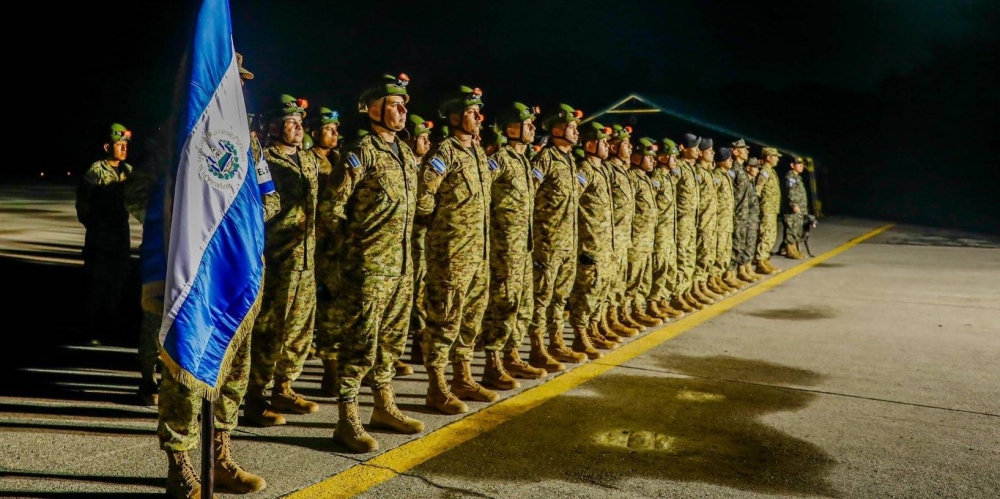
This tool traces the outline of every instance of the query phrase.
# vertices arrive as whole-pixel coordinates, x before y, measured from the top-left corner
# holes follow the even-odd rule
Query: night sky
[[[563,101],[591,113],[632,92],[666,97],[707,120],[810,155],[818,161],[827,211],[1000,232],[996,154],[1000,97],[994,74],[1000,59],[997,3],[986,0],[942,1],[865,0],[833,2],[772,1],[768,2],[683,1],[621,2],[371,2],[231,0],[235,44],[257,78],[248,84],[249,107],[256,112],[282,92],[309,99],[311,106],[339,109],[352,129],[357,93],[376,74],[405,72],[411,77],[412,111],[432,120],[441,93],[462,84],[483,88],[488,120],[500,105],[514,99],[549,109]],[[14,41],[7,73],[17,89],[8,94],[26,113],[40,112],[48,122],[42,155],[7,166],[4,177],[46,170],[79,172],[99,156],[100,138],[109,122],[120,121],[136,131],[136,146],[169,114],[174,75],[191,32],[198,1],[185,0],[118,4],[75,2],[55,12],[40,12],[21,18],[38,37]],[[644,130],[638,122],[638,134],[673,134],[683,132],[684,122]]]

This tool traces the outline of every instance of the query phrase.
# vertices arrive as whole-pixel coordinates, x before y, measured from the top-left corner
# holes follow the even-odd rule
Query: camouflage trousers
[[[343,335],[338,354],[338,399],[343,402],[357,398],[363,378],[370,375],[376,386],[391,382],[395,373],[394,362],[402,356],[406,341],[408,321],[412,305],[413,285],[413,275],[394,277],[373,276],[369,275],[353,278],[353,291],[343,290],[344,296],[338,300],[343,305],[345,322]]]
[[[531,334],[541,336],[545,334],[561,333],[564,325],[563,314],[570,294],[572,290],[576,270],[577,254],[568,251],[546,252],[536,251],[534,255],[534,310],[531,328]]]
[[[616,266],[609,260],[598,260],[592,263],[577,262],[574,282],[569,300],[570,318],[570,325],[575,328],[585,328],[593,321],[599,320],[601,311],[608,296],[612,281],[612,276],[617,270]]]
[[[608,274],[609,276],[609,282],[605,304],[615,307],[619,306],[624,302],[628,281],[628,249],[621,249],[615,251]]]
[[[733,270],[738,266],[752,263],[754,254],[756,250],[756,232],[751,233],[751,224],[738,221],[735,225],[732,234],[732,254],[730,269]]]
[[[704,231],[700,226],[697,235],[697,246],[696,265],[693,279],[697,282],[705,281],[708,277],[716,259],[717,234],[715,223],[705,225]]]
[[[481,332],[483,317],[488,303],[489,273],[489,263],[487,259],[476,262],[450,262],[428,261],[427,290],[427,324],[422,340],[425,367],[445,367],[450,362],[471,361],[476,340]]]
[[[756,249],[756,260],[768,260],[777,238],[777,214],[762,214],[759,227],[759,237]]]
[[[645,310],[646,302],[651,288],[653,257],[652,252],[645,248],[631,248],[628,254],[628,284],[623,305],[635,310],[641,311]]]
[[[675,293],[680,294],[687,292],[691,289],[697,260],[697,230],[694,218],[693,216],[688,218],[678,218],[676,227],[677,231],[676,243],[677,251],[677,275]]]
[[[137,359],[141,370],[149,369],[152,370],[158,364],[160,347],[159,340],[159,334],[162,318],[161,314],[144,310],[140,328],[138,346]]]
[[[413,278],[414,282],[413,301],[413,305],[411,309],[410,324],[409,329],[412,334],[416,335],[426,327],[427,319],[427,312],[425,304],[426,298],[426,278],[427,272],[425,252],[425,238],[426,228],[421,228],[417,226],[413,230],[412,249],[412,256],[414,264],[414,273]]]
[[[171,451],[187,451],[197,448],[200,440],[200,419],[202,404],[205,394],[203,390],[193,390],[181,384],[165,369],[159,387],[157,436],[162,450]],[[251,334],[247,333],[236,339],[230,347],[233,351],[233,357],[227,371],[223,372],[220,376],[223,380],[220,396],[214,403],[214,425],[217,431],[231,431],[237,427],[239,409],[247,390],[250,366]]]
[[[677,247],[674,227],[662,230],[658,229],[654,245],[655,249],[653,254],[652,267],[651,287],[649,293],[649,299],[658,301],[671,298],[677,294]]]
[[[714,264],[709,275],[716,277],[721,277],[726,271],[730,270],[731,259],[733,246],[732,231],[728,228],[724,228],[716,232],[716,255]]]
[[[251,366],[250,383],[254,390],[261,390],[276,378],[295,380],[301,374],[312,343],[316,312],[316,290],[315,271],[310,269],[288,272],[265,281],[261,313],[253,329],[253,348],[251,352]]]
[[[792,245],[796,245],[804,239],[804,222],[805,216],[802,214],[787,214],[783,216],[784,230],[784,243]]]
[[[519,348],[530,324],[533,308],[533,281],[531,256],[525,255],[509,262],[508,276],[491,275],[489,300],[483,324],[484,348],[488,351],[513,351]]]
[[[316,311],[314,340],[316,345],[316,356],[322,359],[336,359],[344,333],[347,322],[344,305],[341,300],[348,295],[357,292],[357,288],[349,289],[349,283],[345,283],[342,272],[335,255],[326,254],[321,257],[316,258],[316,280],[317,284],[316,303]]]

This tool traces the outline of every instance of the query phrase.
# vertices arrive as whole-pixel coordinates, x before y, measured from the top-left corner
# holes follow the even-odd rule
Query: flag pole
[[[202,447],[201,468],[201,499],[212,499],[214,486],[214,464],[215,460],[214,451],[214,403],[207,397],[202,400],[201,449]]]

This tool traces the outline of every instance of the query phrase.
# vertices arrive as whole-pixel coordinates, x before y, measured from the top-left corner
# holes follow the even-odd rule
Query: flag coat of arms
[[[228,0],[204,0],[200,8],[193,42],[187,57],[187,81],[182,91],[183,105],[178,115],[177,148],[168,236],[163,300],[163,318],[160,328],[161,359],[181,383],[191,388],[205,387],[208,399],[216,398],[233,356],[232,346],[249,334],[258,310],[264,271],[263,257],[264,231],[262,200],[254,161],[238,64],[232,38],[232,27]]]

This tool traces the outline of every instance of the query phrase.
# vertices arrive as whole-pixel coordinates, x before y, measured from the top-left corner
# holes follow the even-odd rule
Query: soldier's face
[[[397,132],[402,130],[405,126],[407,115],[407,110],[403,97],[398,95],[392,95],[383,100],[385,108],[383,113],[385,125],[390,129]]]
[[[650,172],[654,169],[656,160],[655,161],[655,156],[650,156],[644,155],[642,158],[641,167],[645,172]]]
[[[733,155],[744,163],[748,158],[748,148],[734,148],[733,151]]]
[[[301,146],[302,144],[304,132],[303,129],[301,116],[297,115],[292,115],[284,119],[282,131],[282,141],[286,144],[293,146]]]
[[[702,151],[701,156],[706,160],[710,162],[714,160],[715,152],[712,148]]]
[[[314,141],[317,146],[328,149],[336,147],[339,140],[339,135],[338,124],[325,124],[320,130],[319,137],[314,137]]]
[[[717,167],[722,169],[726,171],[730,170],[732,166],[732,158],[731,158],[724,161],[716,163]]]
[[[479,133],[482,121],[482,116],[479,105],[474,105],[466,108],[461,117],[461,127],[470,133],[477,134]]]
[[[618,152],[618,157],[623,160],[628,161],[632,153],[633,148],[628,138],[621,141]]]
[[[536,133],[536,128],[534,124],[534,118],[530,118],[522,123],[521,130],[521,141],[527,144],[533,143]]]
[[[700,156],[700,151],[696,148],[693,147],[689,148],[683,148],[682,151],[683,156],[687,159],[692,160],[698,159]]]
[[[128,150],[128,141],[123,140],[114,143],[109,146],[105,146],[106,151],[108,152],[111,158],[116,161],[125,161],[127,156]]]
[[[602,139],[597,142],[597,149],[596,153],[599,158],[604,159],[608,158],[609,151],[609,147],[606,139]]]
[[[792,167],[796,173],[801,173],[804,169],[804,164],[802,163],[794,163],[793,162]]]
[[[429,134],[422,134],[417,137],[415,143],[415,154],[418,156],[424,156],[429,151],[431,144]]]
[[[573,144],[577,144],[579,140],[579,136],[578,125],[576,122],[571,122],[566,125],[564,134],[564,138],[568,141]]]
[[[759,172],[759,168],[755,166],[751,167],[748,167],[747,170],[748,175],[752,178],[756,178]]]

